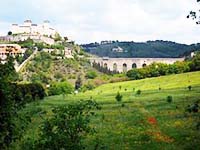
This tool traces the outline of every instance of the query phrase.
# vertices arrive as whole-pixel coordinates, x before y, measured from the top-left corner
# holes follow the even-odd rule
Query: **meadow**
[[[38,137],[38,130],[43,120],[43,118],[51,116],[51,107],[73,103],[79,100],[94,100],[98,102],[101,107],[101,110],[95,110],[96,114],[92,119],[90,125],[95,128],[96,133],[88,135],[83,142],[87,145],[87,149],[95,149],[94,146],[98,149],[119,150],[137,149],[141,150],[152,149],[180,150],[185,149],[195,150],[199,149],[200,141],[200,112],[194,113],[195,112],[190,113],[185,110],[196,102],[200,102],[200,72],[191,72],[182,74],[165,76],[140,80],[115,83],[106,84],[98,87],[96,89],[82,93],[74,94],[63,96],[63,95],[47,97],[43,101],[27,104],[26,108],[22,110],[22,113],[32,112],[31,124],[29,126],[21,141],[17,141],[13,145],[14,149],[21,149],[21,145],[26,141],[32,141]],[[115,98],[118,92],[123,96],[122,101],[118,103]],[[172,102],[167,102],[167,97],[172,96]],[[44,109],[47,113],[45,114],[41,113]],[[141,94],[137,94],[138,90],[140,90]],[[191,89],[187,88],[191,85]]]

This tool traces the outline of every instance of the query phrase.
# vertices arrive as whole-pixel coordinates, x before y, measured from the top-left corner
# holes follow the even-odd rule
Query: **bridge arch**
[[[127,72],[127,64],[125,62],[123,65],[123,72]]]
[[[135,63],[133,63],[132,66],[132,68],[137,68],[137,64]]]
[[[144,62],[142,65],[143,68],[147,66],[146,62],[145,64]]]
[[[106,63],[104,63],[103,67],[106,68],[108,68],[108,64]]]

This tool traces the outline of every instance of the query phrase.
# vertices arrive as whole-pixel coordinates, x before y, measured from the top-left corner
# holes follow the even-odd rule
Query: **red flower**
[[[147,119],[148,123],[153,125],[157,124],[157,122],[156,118],[152,117],[150,117]]]

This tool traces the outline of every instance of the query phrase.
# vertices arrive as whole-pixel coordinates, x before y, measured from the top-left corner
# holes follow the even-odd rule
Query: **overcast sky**
[[[86,43],[104,40],[134,41],[161,40],[169,40],[188,44],[200,42],[200,26],[196,25],[193,20],[185,19],[190,10],[197,10],[200,5],[196,3],[196,0],[1,0],[0,7],[0,35],[5,35],[9,30],[12,23],[22,23],[26,19],[30,19],[35,23],[40,23],[44,20],[49,20],[53,26],[63,35],[67,36],[79,43]]]

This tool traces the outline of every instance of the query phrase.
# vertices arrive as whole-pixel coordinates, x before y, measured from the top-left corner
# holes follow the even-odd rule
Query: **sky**
[[[43,22],[43,20],[49,20],[52,26],[58,30],[63,36],[66,36],[80,44],[86,43],[97,42],[104,40],[110,40],[129,41],[142,42],[150,40],[165,40],[188,44],[198,43],[200,38],[200,25],[196,25],[194,20],[185,18],[191,10],[198,10],[200,5],[194,0],[0,0],[0,35],[6,35],[10,28],[12,23],[22,24],[24,20],[29,19],[38,24]]]

